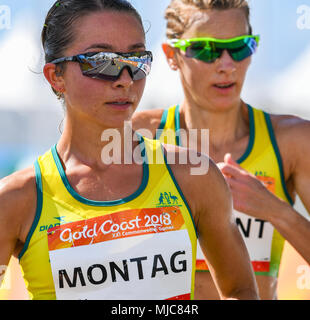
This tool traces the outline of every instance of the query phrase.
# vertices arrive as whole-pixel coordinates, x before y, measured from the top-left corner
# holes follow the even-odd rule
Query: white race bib
[[[239,230],[243,238],[250,256],[251,261],[253,265],[254,271],[268,272],[270,267],[271,253],[272,242],[273,238],[274,228],[271,223],[252,217],[234,210],[234,213]]]
[[[234,216],[235,216],[237,225],[246,245],[254,271],[259,272],[269,272],[270,268],[271,252],[274,230],[274,228],[271,223],[252,217],[238,211],[234,210]],[[204,256],[198,241],[197,246],[197,255],[196,266],[197,270],[209,270]],[[262,182],[269,191],[275,194],[275,179],[271,177],[257,176],[256,178]]]
[[[82,221],[62,225],[49,230],[48,236],[50,260],[57,299],[97,299],[104,300],[115,299],[119,300],[130,299],[134,300],[143,299],[190,299],[192,266],[192,251],[191,242],[187,230],[181,228],[184,224],[184,220],[178,207],[170,207],[168,208],[160,208],[124,211]]]
[[[234,210],[234,215],[240,232],[242,236],[246,246],[249,253],[250,259],[252,263],[254,271],[259,272],[269,272],[271,256],[271,251],[274,229],[271,223],[252,217]],[[196,264],[197,270],[208,270],[204,255],[198,241],[197,244],[197,257]]]

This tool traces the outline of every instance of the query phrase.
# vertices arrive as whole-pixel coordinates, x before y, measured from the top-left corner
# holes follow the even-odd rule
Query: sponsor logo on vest
[[[105,264],[94,264],[89,266],[86,270],[82,270],[82,267],[74,267],[73,272],[69,272],[68,270],[64,269],[58,271],[59,285],[60,290],[66,288],[64,287],[74,288],[78,286],[84,287],[88,285],[100,285],[111,279],[112,282],[116,282],[123,281],[127,282],[136,277],[137,275],[139,280],[147,278],[155,278],[159,274],[169,275],[169,273],[181,273],[187,271],[187,261],[181,258],[187,252],[183,251],[176,251],[170,257],[169,261],[165,261],[161,254],[157,254],[150,258],[146,256],[139,257],[123,260],[119,263],[112,261]],[[149,259],[152,259],[152,270],[147,273],[143,267],[143,262]],[[129,274],[129,268],[132,264],[137,268],[131,268],[130,270],[136,270],[135,274]]]
[[[45,225],[40,226],[39,231],[40,232],[47,231],[52,228],[59,226],[64,223],[66,223],[65,218],[66,217],[63,216],[59,217],[55,217],[53,218],[59,221],[58,223]]]
[[[183,206],[179,204],[179,200],[178,197],[172,194],[170,193],[172,192],[161,192],[159,198],[158,197],[158,202],[156,206],[157,207],[161,207],[174,206],[176,205],[180,207]]]

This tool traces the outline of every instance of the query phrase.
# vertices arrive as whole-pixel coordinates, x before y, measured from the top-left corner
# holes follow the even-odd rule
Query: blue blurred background
[[[40,41],[40,34],[47,11],[55,0],[0,0],[0,174],[0,178],[16,170],[30,165],[36,157],[44,152],[57,142],[60,134],[59,126],[63,118],[63,110],[61,105],[52,93],[42,73],[43,57]],[[250,0],[252,25],[255,34],[261,34],[261,45],[253,59],[242,95],[245,101],[255,107],[269,112],[292,114],[310,119],[310,0]],[[170,70],[161,51],[161,44],[165,39],[165,30],[164,11],[170,0],[131,0],[142,16],[147,32],[147,48],[152,50],[155,58],[152,72],[148,79],[145,94],[138,109],[165,108],[182,100],[182,92],[177,73]],[[302,206],[298,203],[299,209],[304,213]]]

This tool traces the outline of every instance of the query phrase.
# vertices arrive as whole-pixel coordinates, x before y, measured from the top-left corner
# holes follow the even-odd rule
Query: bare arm
[[[35,177],[33,167],[16,173],[1,180],[0,181],[0,266],[7,266],[12,255],[17,256],[26,240],[29,231],[35,214],[36,206],[36,192]]]
[[[310,122],[296,118],[292,118],[290,128],[286,128],[290,135],[290,139],[287,139],[288,145],[283,147],[287,149],[285,154],[289,153],[290,161],[292,163],[291,170],[291,178],[293,182],[293,186],[303,203],[309,214],[310,210],[310,150],[309,146],[310,132]],[[273,216],[271,221],[275,227],[282,235],[303,257],[310,265],[310,247],[308,243],[310,239],[310,221],[308,220],[291,207],[283,204],[283,210],[277,210]]]
[[[202,250],[207,258],[208,265],[212,276],[222,299],[258,299],[258,295],[256,283],[249,256],[246,247],[237,227],[232,212],[232,198],[228,187],[222,175],[214,163],[210,160],[208,173],[203,175],[193,176],[189,174],[190,164],[185,168],[178,165],[172,165],[172,169],[188,202],[192,212],[199,235],[199,240]],[[208,157],[204,156],[207,162]]]
[[[277,230],[303,257],[310,264],[310,247],[307,240],[310,239],[310,222],[300,214],[286,202],[280,199],[267,190],[267,188],[251,174],[243,169],[228,155],[225,158],[225,163],[219,165],[229,184],[231,189],[234,201],[234,208],[251,216],[270,222]],[[288,117],[282,116],[275,120],[275,131],[282,157],[286,179],[290,190],[298,193],[308,212],[310,212],[310,150],[309,146],[310,128],[310,122],[294,117]]]

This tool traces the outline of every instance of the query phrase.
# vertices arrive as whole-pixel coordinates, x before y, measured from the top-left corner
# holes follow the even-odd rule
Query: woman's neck
[[[209,139],[210,147],[214,150],[227,149],[227,147],[232,145],[241,138],[245,136],[249,132],[248,115],[248,110],[246,105],[241,100],[238,105],[232,106],[228,109],[221,111],[208,110],[208,109],[197,106],[189,105],[185,100],[180,109],[180,121],[181,128],[185,129],[187,132],[191,129],[209,129]]]
[[[133,151],[138,145],[137,137],[133,136],[133,132],[130,127],[110,128],[95,122],[91,119],[75,117],[71,115],[67,115],[64,124],[64,130],[60,139],[57,145],[57,149],[64,163],[72,162],[74,163],[81,162],[94,168],[103,169],[112,164],[123,164],[133,160]]]

